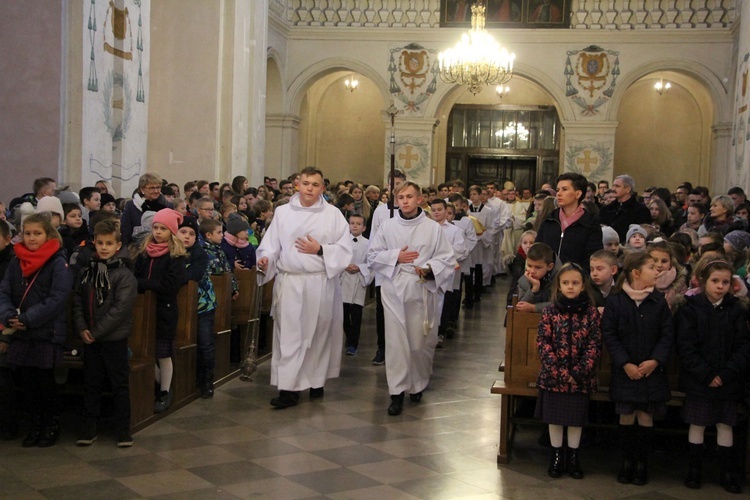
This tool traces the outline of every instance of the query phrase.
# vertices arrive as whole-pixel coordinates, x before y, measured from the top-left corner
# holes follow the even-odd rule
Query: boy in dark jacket
[[[551,294],[552,278],[554,277],[555,257],[551,248],[543,243],[535,243],[528,249],[525,272],[518,282],[518,302],[515,309],[521,312],[535,312],[540,313],[551,301]]]
[[[195,281],[198,285],[197,360],[196,366],[197,370],[196,381],[201,393],[201,397],[205,399],[212,398],[214,394],[213,382],[215,361],[214,324],[215,312],[217,305],[215,293],[208,268],[209,258],[206,252],[197,242],[199,228],[195,218],[189,216],[184,218],[178,229],[177,237],[184,245],[188,253],[188,258],[186,270],[186,277],[188,281]]]
[[[100,415],[102,388],[105,376],[109,378],[114,398],[117,443],[117,447],[130,447],[133,443],[130,430],[129,370],[127,341],[133,326],[132,312],[138,290],[138,283],[131,269],[131,261],[120,240],[119,227],[113,220],[98,222],[94,229],[94,243],[96,252],[86,268],[82,272],[76,285],[73,304],[73,316],[74,326],[85,343],[83,356],[85,381],[84,394],[84,424],[76,444],[80,446],[90,446],[97,438],[97,420]]]

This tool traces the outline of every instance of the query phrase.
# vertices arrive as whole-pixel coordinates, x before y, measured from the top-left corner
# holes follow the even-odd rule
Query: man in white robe
[[[402,411],[405,392],[409,392],[412,402],[421,401],[423,391],[429,383],[444,292],[451,289],[456,261],[451,247],[438,224],[427,217],[419,207],[421,191],[418,185],[412,182],[405,182],[397,192],[399,210],[392,219],[385,221],[376,234],[372,235],[368,252],[368,261],[371,271],[381,276],[381,294],[385,316],[386,354],[386,372],[391,400],[388,415],[398,415]]]
[[[300,391],[309,388],[311,397],[322,397],[325,380],[339,376],[343,336],[343,309],[339,275],[352,261],[352,250],[348,224],[339,210],[326,202],[322,196],[324,189],[323,173],[309,166],[301,172],[299,193],[293,195],[289,203],[278,208],[256,253],[260,284],[275,278],[271,313],[274,320],[274,331],[271,370],[271,384],[279,388],[280,396],[271,400],[271,405],[279,409],[297,405]]]
[[[488,196],[486,204],[492,207],[495,212],[496,222],[498,229],[494,237],[493,260],[493,274],[501,274],[506,272],[505,266],[502,260],[502,254],[501,250],[504,240],[504,230],[511,225],[511,211],[507,202],[501,197],[503,192],[496,190],[495,183],[487,183]]]

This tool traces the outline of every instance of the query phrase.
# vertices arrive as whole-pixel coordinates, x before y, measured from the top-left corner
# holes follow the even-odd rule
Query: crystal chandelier
[[[481,1],[472,5],[471,29],[463,35],[461,39],[454,48],[445,50],[439,54],[439,70],[441,79],[447,83],[455,83],[461,85],[468,85],[470,92],[475,95],[481,91],[483,86],[490,85],[501,85],[508,82],[512,76],[514,54],[509,54],[506,49],[502,48],[485,29],[485,6]]]

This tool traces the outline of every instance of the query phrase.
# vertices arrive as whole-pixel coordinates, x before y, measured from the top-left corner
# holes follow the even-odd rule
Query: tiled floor
[[[389,403],[384,367],[370,365],[374,350],[374,306],[366,307],[362,346],[357,356],[344,357],[341,378],[328,382],[324,399],[311,401],[304,395],[299,406],[278,412],[267,404],[277,391],[268,385],[269,365],[263,365],[252,383],[235,380],[221,387],[213,400],[199,400],[134,436],[136,445],[126,450],[116,449],[113,436],[102,435],[91,448],[76,448],[72,429],[66,428],[60,443],[51,449],[22,449],[19,441],[0,443],[0,498],[272,498],[393,499],[484,498],[553,499],[584,498],[721,498],[724,492],[708,478],[703,490],[688,490],[681,484],[685,457],[673,444],[654,456],[651,482],[643,487],[620,485],[614,479],[618,454],[604,431],[593,435],[582,452],[586,478],[580,481],[567,478],[552,481],[545,475],[547,450],[538,444],[539,427],[519,429],[511,465],[496,466],[500,398],[489,393],[504,347],[503,310],[506,283],[501,281],[474,310],[462,317],[462,332],[436,353],[434,376],[421,404],[406,401],[403,415],[391,418],[385,411]]]

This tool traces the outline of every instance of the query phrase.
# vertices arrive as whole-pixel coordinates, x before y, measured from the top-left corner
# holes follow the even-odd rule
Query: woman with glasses
[[[145,173],[139,179],[138,188],[134,194],[132,199],[126,202],[121,218],[121,236],[123,245],[128,245],[133,240],[133,229],[141,225],[141,218],[144,211],[152,211],[157,212],[164,208],[173,208],[172,204],[168,202],[161,192],[162,186],[162,180],[158,175],[150,173]]]

